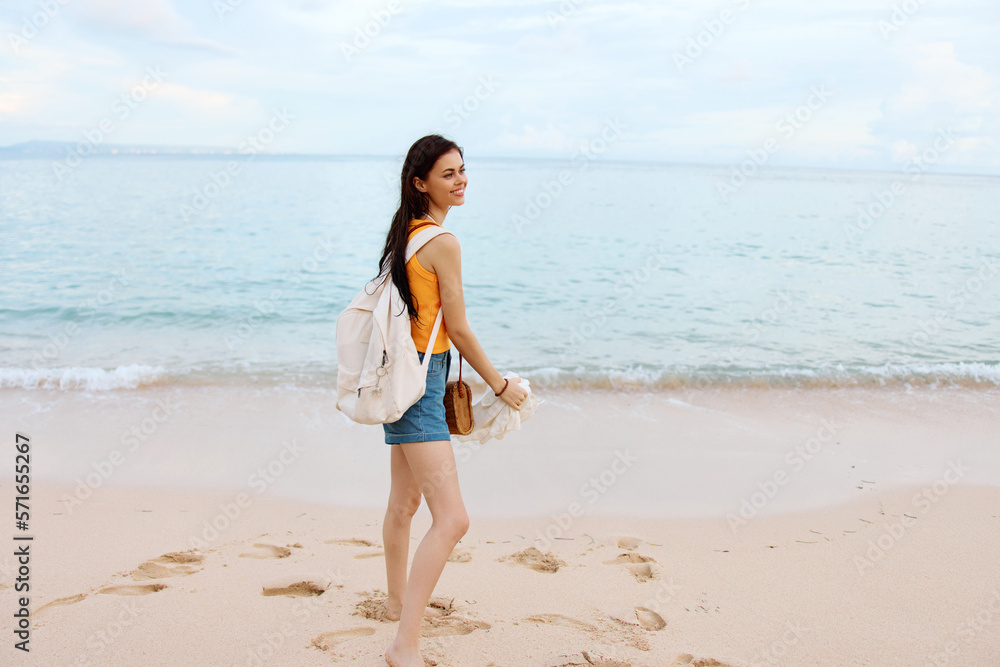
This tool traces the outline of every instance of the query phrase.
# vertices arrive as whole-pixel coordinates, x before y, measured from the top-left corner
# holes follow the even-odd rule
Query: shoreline
[[[533,386],[542,391],[603,391],[627,394],[697,390],[720,391],[782,390],[961,391],[1000,392],[1000,368],[994,363],[969,361],[859,367],[841,370],[798,368],[729,371],[685,369],[662,369],[657,371],[642,367],[572,370],[550,367],[523,369],[516,372],[532,381]],[[313,367],[281,371],[263,369],[250,374],[244,369],[232,370],[169,372],[163,367],[133,363],[111,369],[92,367],[29,368],[25,367],[0,367],[0,390],[95,392],[122,392],[178,388],[250,388],[272,390],[336,393],[337,372],[335,367],[320,371]],[[467,380],[474,392],[486,391],[487,386],[470,367]],[[449,379],[458,379],[456,370]]]
[[[448,600],[442,620],[425,621],[423,652],[443,666],[588,664],[584,653],[609,665],[658,666],[671,664],[684,654],[730,666],[820,664],[933,664],[928,658],[952,648],[951,663],[983,664],[1000,649],[1000,635],[989,630],[1000,620],[1000,575],[994,556],[1000,546],[1000,487],[954,484],[924,511],[912,502],[922,487],[868,492],[852,502],[820,510],[758,517],[734,530],[723,518],[662,518],[581,516],[545,543],[531,538],[554,524],[552,517],[476,517],[445,570],[434,594]],[[58,499],[68,486],[33,484],[32,650],[49,664],[73,664],[78,658],[105,665],[168,664],[378,665],[396,626],[364,616],[378,605],[385,578],[381,548],[381,511],[306,503],[262,494],[225,524],[231,492],[108,487],[69,512]],[[222,529],[217,538],[196,545],[191,541],[208,520]],[[414,519],[413,548],[430,524],[424,506]],[[7,576],[0,597],[5,610],[15,603]],[[0,560],[9,572],[14,558]],[[1,626],[10,634],[8,613]]]
[[[754,516],[817,509],[852,500],[861,492],[933,483],[958,466],[962,483],[1000,486],[1000,451],[995,445],[995,423],[1000,411],[1000,392],[911,390],[689,390],[651,393],[623,393],[584,390],[536,391],[543,402],[521,430],[487,443],[453,441],[463,494],[470,512],[483,516],[562,514],[578,503],[590,515],[723,517],[749,505]],[[388,494],[388,456],[380,427],[354,424],[337,411],[330,393],[235,387],[170,387],[117,392],[0,390],[0,418],[34,440],[32,470],[35,480],[81,485],[80,495],[114,486],[222,488],[344,506],[380,508]],[[0,474],[11,479],[13,458],[0,459]]]

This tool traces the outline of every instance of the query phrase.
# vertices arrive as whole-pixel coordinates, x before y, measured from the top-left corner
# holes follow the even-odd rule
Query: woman
[[[468,529],[469,521],[460,492],[457,472],[442,400],[450,366],[450,347],[452,343],[495,393],[510,406],[518,410],[528,394],[517,377],[506,382],[488,359],[466,319],[461,272],[461,248],[454,234],[440,234],[421,248],[409,262],[405,262],[405,248],[415,226],[428,223],[443,225],[450,207],[463,205],[467,181],[461,149],[455,143],[435,134],[419,139],[409,150],[402,169],[400,205],[393,218],[380,263],[380,272],[388,267],[411,318],[411,334],[421,358],[431,353],[425,395],[396,422],[384,425],[386,443],[393,445],[391,452],[391,489],[383,529],[388,594],[386,617],[400,621],[395,639],[384,656],[391,667],[424,667],[419,648],[419,634],[423,613],[450,553]],[[424,496],[432,516],[432,526],[418,546],[407,581],[407,565],[411,520]],[[430,333],[439,308],[443,309],[443,318],[433,350],[427,351]]]

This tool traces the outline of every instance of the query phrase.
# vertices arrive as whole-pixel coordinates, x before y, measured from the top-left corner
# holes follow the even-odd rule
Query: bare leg
[[[450,440],[400,444],[419,489],[426,500],[432,516],[432,525],[416,550],[410,572],[396,638],[386,653],[386,661],[393,667],[423,667],[423,660],[419,651],[419,632],[424,610],[449,556],[457,543],[468,530],[469,521],[460,492],[456,467]]]
[[[391,487],[387,510],[383,524],[383,535],[388,595],[386,615],[390,620],[399,620],[407,581],[407,566],[411,521],[420,504],[421,494],[400,445],[391,446]]]

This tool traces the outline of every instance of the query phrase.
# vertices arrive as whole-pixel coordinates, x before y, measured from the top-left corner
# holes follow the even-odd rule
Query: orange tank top
[[[411,319],[411,336],[418,352],[426,352],[431,331],[441,305],[438,279],[436,274],[429,271],[420,264],[415,254],[406,265],[407,276],[411,293],[416,301],[419,320]],[[450,349],[451,345],[444,320],[442,320],[432,353],[436,354]],[[410,230],[409,239],[413,236],[413,228],[418,224],[432,221],[412,219],[409,224]]]

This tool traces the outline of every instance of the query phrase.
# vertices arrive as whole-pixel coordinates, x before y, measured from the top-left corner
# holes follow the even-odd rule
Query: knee
[[[450,513],[440,521],[441,529],[450,540],[457,544],[458,542],[468,531],[470,523],[468,514],[463,510]]]
[[[398,521],[409,521],[414,515],[420,506],[421,498],[421,494],[417,493],[400,498],[390,498],[387,510],[387,514]]]
[[[456,526],[456,530],[457,538],[456,542],[466,535],[470,526],[470,520],[467,513],[463,512],[461,515],[460,520]]]

